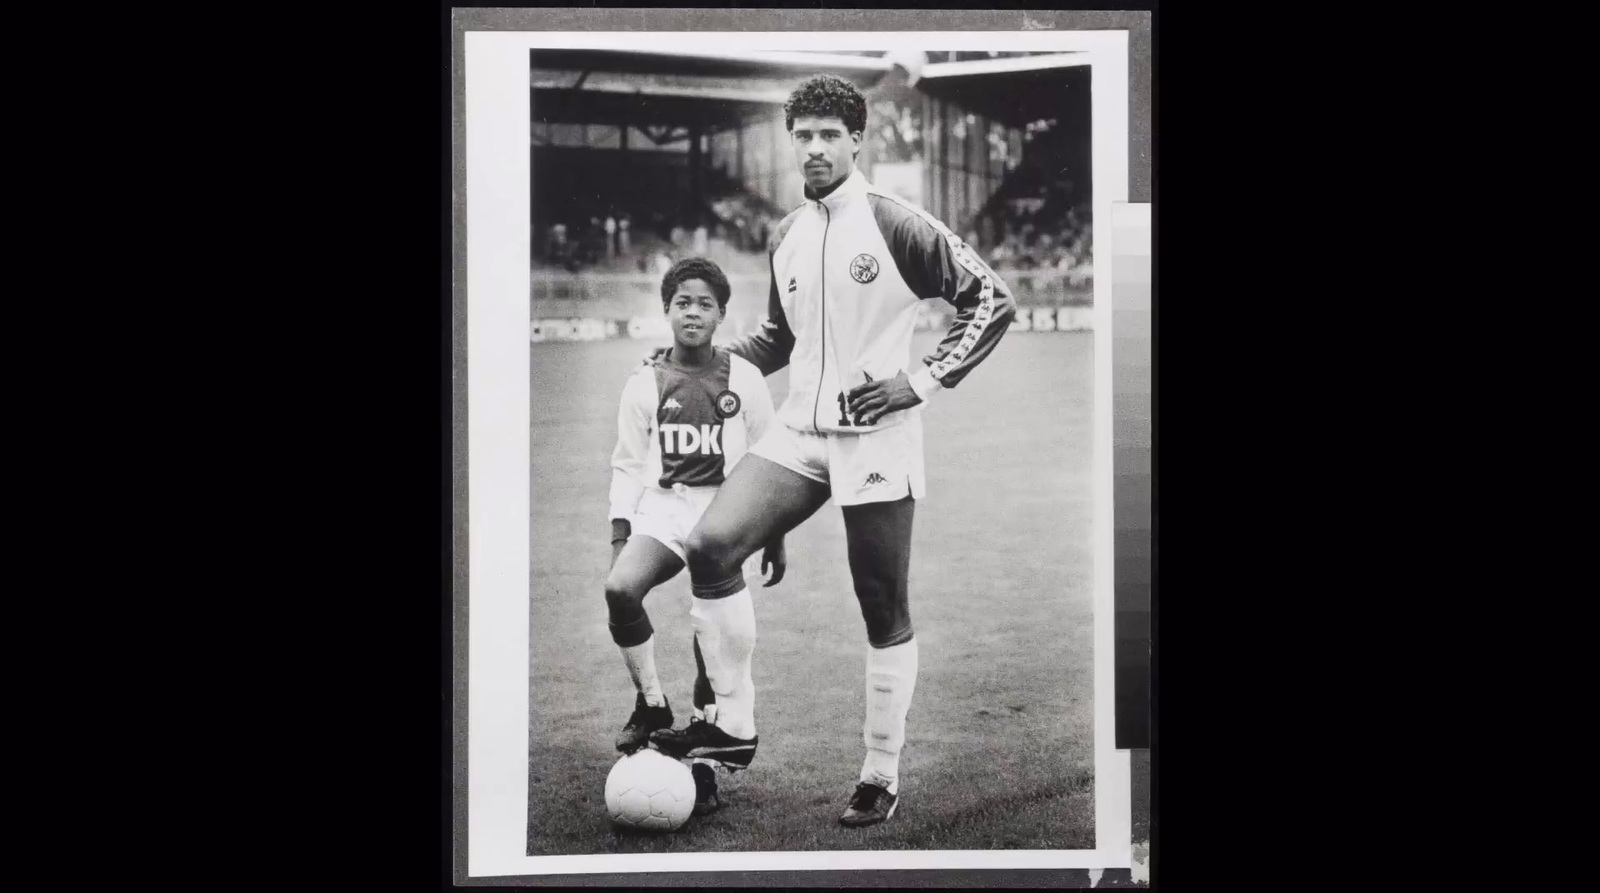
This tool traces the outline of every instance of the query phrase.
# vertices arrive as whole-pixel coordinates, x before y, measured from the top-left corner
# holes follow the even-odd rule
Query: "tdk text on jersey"
[[[719,424],[702,424],[697,426],[692,424],[664,423],[659,426],[662,440],[662,450],[664,455],[722,455],[720,440],[723,425]]]

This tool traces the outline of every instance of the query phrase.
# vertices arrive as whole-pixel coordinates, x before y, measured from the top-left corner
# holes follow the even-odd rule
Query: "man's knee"
[[[912,634],[906,580],[881,577],[863,576],[855,579],[855,590],[870,643],[875,647],[887,647],[908,640]]]
[[[605,582],[605,596],[608,607],[614,616],[632,614],[641,607],[646,591],[641,587],[611,578]]]
[[[713,529],[697,527],[685,541],[686,562],[692,577],[698,580],[716,580],[730,575],[741,566],[744,556],[737,556],[738,543],[734,537]]]

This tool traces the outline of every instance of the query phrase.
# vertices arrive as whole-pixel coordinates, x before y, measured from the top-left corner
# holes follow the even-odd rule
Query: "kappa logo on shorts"
[[[877,276],[879,272],[879,265],[876,259],[869,254],[863,253],[858,255],[851,261],[849,269],[852,277],[856,281],[863,284],[872,282]]]
[[[738,414],[741,404],[739,396],[730,390],[723,390],[715,399],[716,410],[719,417],[725,419],[730,418]]]
[[[874,472],[869,474],[862,486],[863,489],[871,486],[888,483],[888,481],[881,474]]]

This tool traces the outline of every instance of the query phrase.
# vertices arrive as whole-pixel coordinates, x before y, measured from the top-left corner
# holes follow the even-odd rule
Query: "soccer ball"
[[[609,774],[605,789],[605,800],[608,813],[614,824],[622,828],[655,831],[674,831],[681,827],[691,815],[695,804],[696,788],[691,771],[685,764],[651,749],[644,749],[618,760]]]

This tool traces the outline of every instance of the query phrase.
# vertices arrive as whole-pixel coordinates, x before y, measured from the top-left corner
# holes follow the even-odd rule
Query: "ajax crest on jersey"
[[[850,275],[858,282],[864,284],[872,282],[877,276],[879,272],[879,265],[876,259],[869,254],[864,253],[856,256],[850,263]]]
[[[717,395],[715,402],[717,413],[720,418],[726,419],[737,415],[741,406],[739,396],[730,390],[724,390]]]
[[[691,815],[695,804],[696,788],[689,766],[648,747],[617,761],[607,779],[605,789],[606,808],[611,821],[620,828],[647,831],[674,831],[682,827]]]

